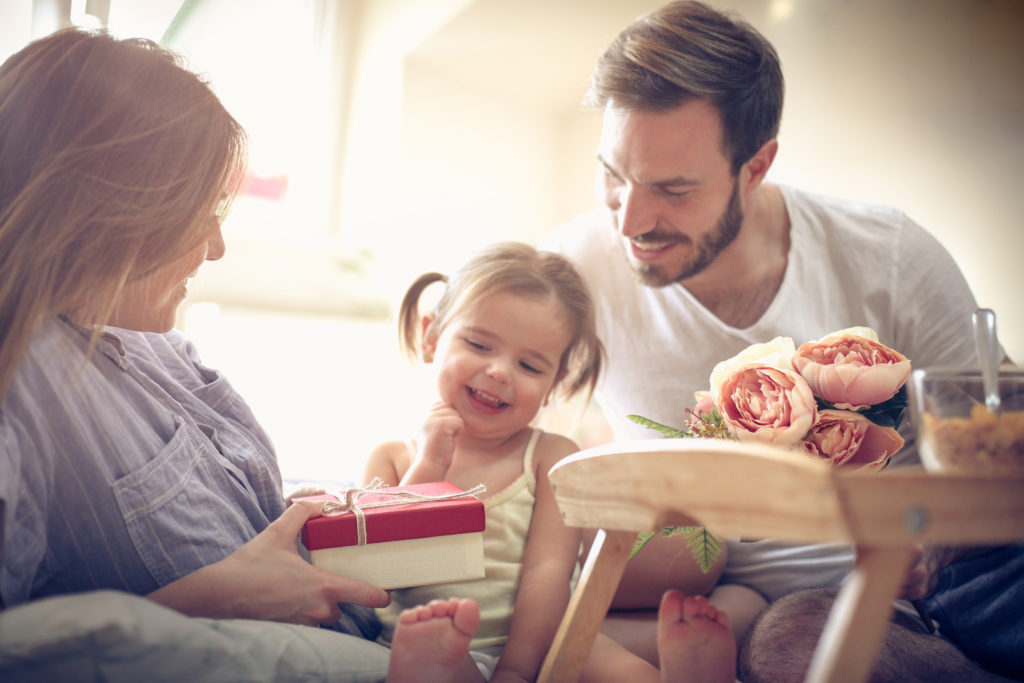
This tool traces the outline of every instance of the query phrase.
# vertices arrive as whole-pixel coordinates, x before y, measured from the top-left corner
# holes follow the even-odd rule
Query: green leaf
[[[722,550],[721,541],[704,527],[698,526],[669,526],[661,529],[660,534],[665,537],[684,536],[687,548],[689,548],[698,566],[703,573],[707,573],[719,558]],[[629,558],[634,557],[658,532],[652,532],[640,533],[630,553]]]
[[[901,423],[908,405],[907,389],[905,384],[893,397],[882,403],[871,406],[865,414],[868,419],[881,426],[891,427],[896,430]]]
[[[704,574],[708,573],[721,553],[721,542],[704,527],[689,527],[693,530],[687,534],[687,546],[693,554],[695,560]]]
[[[630,414],[625,417],[633,422],[657,431],[663,434],[668,438],[678,438],[692,436],[686,429],[679,429],[667,426],[649,419],[643,416]]]
[[[636,555],[647,543],[650,539],[654,537],[656,532],[646,532],[639,534],[629,555],[628,559],[630,559]]]
[[[905,384],[899,391],[886,401],[868,407],[859,411],[863,416],[879,426],[897,429],[901,423],[908,405],[907,389]],[[816,400],[819,410],[838,409],[834,404],[816,396]]]

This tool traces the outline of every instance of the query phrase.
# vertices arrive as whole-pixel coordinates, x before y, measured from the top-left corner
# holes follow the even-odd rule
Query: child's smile
[[[509,405],[498,397],[483,391],[470,387],[466,387],[471,398],[483,411],[492,410],[496,413]]]

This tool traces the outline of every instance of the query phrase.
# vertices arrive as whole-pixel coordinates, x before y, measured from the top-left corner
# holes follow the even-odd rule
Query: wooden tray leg
[[[814,653],[805,681],[812,683],[847,681],[854,682],[867,680],[874,665],[880,645],[888,627],[892,606],[909,565],[912,549],[908,547],[890,548],[858,546],[855,567],[838,594]]]
[[[539,673],[537,683],[570,683],[578,680],[618,586],[631,550],[637,537],[637,532],[611,531],[600,530],[597,534],[563,618]]]

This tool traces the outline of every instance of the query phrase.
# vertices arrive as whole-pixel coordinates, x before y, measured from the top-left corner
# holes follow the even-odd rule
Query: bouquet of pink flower
[[[797,348],[790,337],[778,337],[769,342],[752,345],[735,356],[716,365],[710,376],[710,390],[697,392],[689,423],[684,429],[668,427],[634,414],[628,418],[674,437],[691,436],[733,438],[743,441],[759,441],[785,448],[796,449],[844,469],[880,470],[905,443],[896,430],[907,405],[904,385],[912,369],[908,358],[881,343],[872,328],[856,327],[834,332],[819,340],[805,343]]]
[[[797,347],[790,337],[778,337],[766,343],[757,343],[715,366],[710,377],[710,390],[695,392],[696,403],[684,428],[670,427],[634,414],[627,418],[673,437],[733,438],[742,441],[758,441],[797,451],[843,469],[880,470],[905,443],[897,429],[907,406],[905,383],[912,369],[908,358],[879,342],[874,329],[854,326]],[[708,536],[701,527],[669,527],[661,532],[665,535],[685,534],[694,541],[694,556],[705,570],[718,555],[716,548],[702,540]],[[644,534],[634,549],[634,555],[653,534]]]

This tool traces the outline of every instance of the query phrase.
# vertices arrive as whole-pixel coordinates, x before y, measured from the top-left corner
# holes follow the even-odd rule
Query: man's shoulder
[[[860,249],[868,253],[879,249],[895,255],[919,248],[930,248],[929,244],[936,240],[902,210],[887,204],[813,192],[781,186],[794,238],[798,244],[832,245],[843,250]]]
[[[804,221],[830,224],[834,223],[862,225],[866,224],[895,227],[904,225],[907,221],[907,216],[904,211],[893,206],[877,202],[799,189],[790,186],[780,185],[791,220],[795,222]]]

